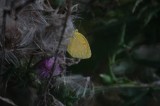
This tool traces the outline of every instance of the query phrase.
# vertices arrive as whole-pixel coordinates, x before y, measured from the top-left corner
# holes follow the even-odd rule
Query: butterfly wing
[[[87,40],[82,34],[77,31],[75,31],[74,35],[70,40],[70,44],[69,42],[67,50],[70,55],[75,58],[84,59],[90,58],[91,56],[91,52],[89,44]]]

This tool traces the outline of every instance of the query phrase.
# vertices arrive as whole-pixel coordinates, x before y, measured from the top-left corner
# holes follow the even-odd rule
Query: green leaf
[[[155,16],[160,10],[160,8],[159,8],[155,10],[150,13],[145,20],[144,25],[145,26],[150,22],[154,15]]]
[[[132,10],[132,13],[134,13],[139,4],[144,0],[137,0],[135,3],[135,4]]]
[[[122,27],[121,38],[120,36],[120,41],[119,45],[121,46],[125,45],[125,39],[124,41],[125,37],[126,27],[126,25],[125,23]]]
[[[112,78],[108,75],[104,74],[100,74],[100,76],[104,82],[104,83],[108,84],[112,84],[113,82]]]

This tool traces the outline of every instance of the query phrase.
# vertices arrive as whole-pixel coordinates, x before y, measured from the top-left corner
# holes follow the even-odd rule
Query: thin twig
[[[53,70],[51,76],[50,76],[47,84],[44,93],[45,91],[44,96],[44,98],[45,106],[47,106],[46,103],[46,101],[47,97],[46,99],[47,92],[48,90],[46,89],[48,89],[52,79],[54,75],[55,67],[58,55],[59,49],[61,45],[65,32],[65,30],[67,26],[67,22],[71,13],[71,8],[72,0],[67,0],[67,5],[68,9],[66,15],[63,28],[61,34],[60,39],[58,43],[58,45],[56,49],[55,54],[54,63],[52,69]]]
[[[125,88],[130,89],[136,89],[134,88],[139,89],[144,89],[142,88],[148,89],[152,88],[155,89],[159,89],[160,91],[160,84],[159,86],[152,84],[115,84],[117,85],[113,85],[104,87],[105,86],[94,87],[95,93],[107,91],[119,89],[127,89]]]
[[[1,96],[0,95],[0,100],[1,100],[13,106],[17,106],[13,101],[7,98],[5,98]]]
[[[0,61],[0,66],[1,64],[0,69],[1,73],[2,71],[2,69],[5,58],[5,49],[4,51],[5,47],[5,37],[6,23],[6,15],[7,17],[8,10],[3,9],[2,18],[1,32],[0,35],[1,33],[0,38],[0,43],[2,44],[0,44],[2,52],[2,55]],[[4,8],[7,4],[7,1],[4,2]]]

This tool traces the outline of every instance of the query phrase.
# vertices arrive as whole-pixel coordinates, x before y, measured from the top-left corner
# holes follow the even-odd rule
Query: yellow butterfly
[[[79,30],[75,30],[74,34],[70,39],[70,41],[68,45],[67,50],[70,55],[75,58],[84,59],[86,59],[91,57],[91,50],[89,44],[87,40],[82,34],[77,31]]]

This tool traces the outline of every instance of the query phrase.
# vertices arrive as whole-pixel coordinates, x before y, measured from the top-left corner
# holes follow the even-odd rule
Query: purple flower
[[[40,64],[37,65],[37,69],[40,76],[41,77],[45,78],[49,78],[50,77],[52,73],[53,65],[55,64],[55,70],[53,70],[54,72],[53,71],[53,76],[56,76],[61,74],[62,72],[62,66],[61,68],[59,63],[58,65],[58,62],[55,63],[54,60],[56,58],[53,57],[45,59],[38,63]]]

